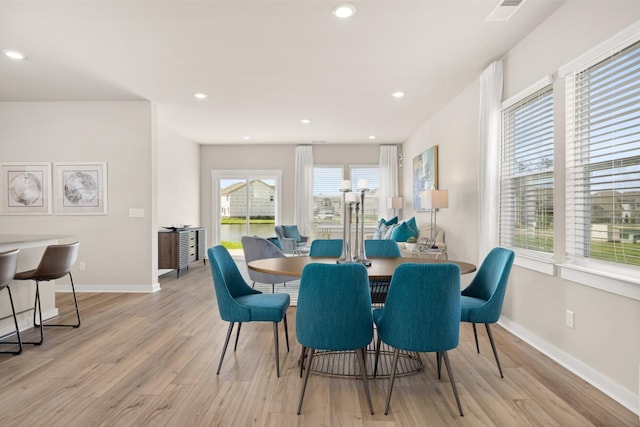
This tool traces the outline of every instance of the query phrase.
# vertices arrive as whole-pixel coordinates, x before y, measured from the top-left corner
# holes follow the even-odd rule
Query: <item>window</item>
[[[312,222],[315,227],[320,226],[325,227],[342,224],[342,194],[339,190],[343,179],[343,166],[314,166],[313,177],[313,218]]]
[[[344,196],[340,191],[341,184],[344,177],[344,168],[340,166],[314,166],[313,189],[313,223],[315,227],[329,227],[342,225],[343,209],[342,201]],[[352,186],[352,191],[357,191],[358,183],[362,179],[367,180],[369,190],[366,194],[365,199],[364,213],[365,225],[375,226],[378,220],[379,169],[377,165],[373,166],[351,166],[349,168],[349,176]]]
[[[359,180],[366,180],[368,185],[368,190],[365,195],[365,201],[363,211],[363,217],[365,222],[365,226],[375,226],[378,221],[378,217],[379,201],[378,197],[379,189],[379,166],[350,166],[350,173],[353,192],[357,190]]]
[[[596,260],[623,265],[640,266],[640,42],[636,42],[608,52],[614,52],[572,70],[567,77],[567,168],[566,173],[567,225],[566,247],[569,257],[584,264]]]
[[[553,254],[553,199],[554,181],[553,88],[548,79],[535,86],[543,86],[525,97],[517,96],[515,102],[507,101],[503,104],[502,119],[500,201],[500,220],[499,231],[500,244],[504,246]]]

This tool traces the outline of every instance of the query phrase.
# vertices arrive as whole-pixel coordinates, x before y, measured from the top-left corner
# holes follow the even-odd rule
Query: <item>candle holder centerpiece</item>
[[[351,224],[352,200],[353,194],[351,191],[351,181],[347,180],[343,180],[341,186],[340,191],[343,195],[343,237],[342,252],[340,257],[337,261],[337,263],[354,263],[350,250]]]
[[[371,261],[367,259],[364,241],[364,227],[365,219],[364,221],[365,194],[369,191],[368,187],[368,183],[366,179],[362,179],[358,181],[358,190],[360,193],[360,200],[357,202],[360,206],[361,219],[360,224],[360,233],[358,233],[358,207],[356,207],[356,254],[354,257],[356,262],[369,266],[371,265]]]

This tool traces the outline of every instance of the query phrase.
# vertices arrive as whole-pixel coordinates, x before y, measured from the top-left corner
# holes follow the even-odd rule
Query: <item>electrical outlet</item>
[[[574,324],[575,316],[574,312],[570,310],[566,310],[566,325],[571,328],[574,328]]]
[[[79,269],[80,271],[84,271],[86,269],[86,265],[84,261],[80,261],[79,264]]]

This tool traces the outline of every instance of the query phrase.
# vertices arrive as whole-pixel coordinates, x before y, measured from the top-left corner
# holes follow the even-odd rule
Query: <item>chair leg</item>
[[[223,361],[229,341],[235,322],[230,322],[228,330],[226,336],[224,344],[219,363],[218,368],[216,374],[219,374]]]
[[[366,370],[365,355],[366,349],[361,349],[356,350],[358,361],[360,365],[361,374],[362,374],[363,383],[365,390],[365,395],[366,395],[371,415],[374,415],[374,412],[370,395],[367,374]]]
[[[238,325],[238,327],[236,331],[236,335],[234,347],[234,353],[237,349],[237,346],[239,338],[242,322],[239,322]]]
[[[290,350],[288,334],[288,328],[286,312],[285,313],[283,318],[284,322],[284,326],[287,349],[287,352],[291,351]]]
[[[255,283],[257,282],[253,281],[252,286],[252,288],[255,288]]]
[[[71,327],[76,328],[80,327],[81,323],[78,304],[73,279],[70,271],[69,274],[72,290],[74,301],[75,309],[77,320],[76,324],[52,324],[50,323],[44,324],[44,327]]]
[[[374,368],[373,372],[373,376],[374,380],[376,378],[377,370],[378,363],[381,345],[381,338],[378,336],[376,343],[375,349]]]
[[[300,397],[297,413],[297,415],[300,415],[304,396],[309,376],[310,370],[311,365],[315,349],[311,348],[309,354],[303,384]]]
[[[474,323],[472,323],[473,330],[474,334],[475,342],[478,355],[480,353],[479,348],[477,332],[476,328],[476,324]]]
[[[44,339],[43,326],[42,313],[39,292],[39,281],[35,280],[36,288],[34,304],[34,314],[33,321],[34,327],[39,327],[40,331],[40,341],[23,341],[23,344],[41,345]],[[36,322],[36,315],[39,315],[39,322]]]
[[[278,322],[273,322],[274,338],[275,347],[275,351],[276,367],[277,376],[278,378],[280,373],[279,368],[279,345],[278,334],[278,330],[277,328]]]
[[[385,410],[385,415],[388,415],[393,385],[394,383],[397,366],[399,355],[399,349],[395,348],[393,356],[392,368],[387,395]]]
[[[10,288],[6,286],[9,295],[10,303],[12,311],[15,327],[15,333],[12,332],[7,334],[0,338],[0,339],[15,334],[17,338],[17,342],[4,342],[0,343],[1,344],[8,344],[13,345],[18,344],[19,348],[18,351],[0,351],[0,353],[5,354],[11,354],[18,355],[22,353],[23,349],[23,344],[21,338],[17,319],[14,305]]]
[[[500,362],[498,356],[497,350],[495,344],[490,327],[489,323],[485,324],[485,325],[489,338],[493,352],[499,371],[501,378],[504,378]]]
[[[444,360],[449,378],[455,397],[457,404],[459,410],[460,416],[464,416],[463,413],[457,389],[450,364],[447,351],[445,351],[441,353],[444,359]]]
[[[307,348],[304,346],[302,346],[302,350],[301,355],[299,360],[300,368],[300,378],[304,377],[303,376],[304,367],[304,363],[306,355]]]
[[[442,354],[441,352],[437,352],[436,355],[437,363],[437,367],[438,379],[441,379],[441,372],[442,358]]]

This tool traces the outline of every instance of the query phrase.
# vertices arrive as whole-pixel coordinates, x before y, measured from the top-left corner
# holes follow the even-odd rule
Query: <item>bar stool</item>
[[[22,272],[16,274],[14,280],[34,280],[36,284],[36,290],[34,306],[34,326],[39,326],[40,330],[40,340],[35,342],[25,342],[23,343],[39,345],[42,344],[44,336],[43,331],[44,326],[51,327],[72,327],[76,328],[80,326],[80,317],[76,294],[72,276],[70,271],[78,258],[79,242],[69,244],[51,245],[46,248],[38,266],[36,269]],[[42,313],[39,292],[39,282],[44,281],[56,280],[68,274],[70,278],[74,301],[77,320],[76,324],[53,324],[49,323],[45,325],[42,318]],[[36,306],[39,317],[39,323],[36,323]]]
[[[7,289],[9,296],[15,327],[15,332],[10,332],[0,337],[2,339],[15,334],[17,337],[17,342],[0,342],[1,345],[18,344],[20,350],[16,351],[0,351],[0,353],[19,355],[23,349],[16,314],[11,292],[9,285],[14,278],[16,273],[19,249],[8,251],[9,252],[0,253],[0,291],[5,288]]]

